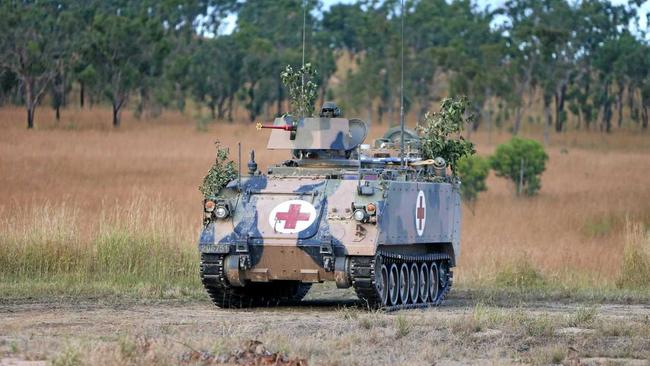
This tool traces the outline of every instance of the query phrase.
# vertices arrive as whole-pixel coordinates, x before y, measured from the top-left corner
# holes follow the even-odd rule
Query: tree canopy
[[[484,123],[488,129],[507,127],[515,135],[526,120],[544,125],[545,136],[571,128],[588,128],[608,132],[625,125],[647,129],[650,98],[650,47],[647,28],[642,28],[638,0],[619,6],[605,0],[510,0],[495,8],[481,8],[469,0],[407,0],[402,15],[399,0],[362,0],[352,4],[334,4],[325,10],[317,0],[209,0],[121,1],[26,0],[0,2],[0,48],[0,102],[26,105],[28,126],[33,128],[35,107],[49,96],[55,109],[74,99],[67,96],[77,92],[79,103],[105,103],[113,107],[113,124],[119,127],[122,108],[129,102],[138,114],[149,108],[185,108],[188,98],[210,109],[213,118],[232,119],[234,109],[243,108],[251,121],[287,113],[289,91],[282,82],[281,73],[289,64],[295,69],[301,68],[303,35],[305,40],[305,59],[314,68],[320,101],[335,99],[345,110],[376,122],[397,123],[400,104],[400,82],[401,18],[404,14],[404,107],[422,119],[433,103],[449,96],[466,95],[471,102],[467,110],[475,116],[472,129]],[[225,19],[236,21],[224,32]]]

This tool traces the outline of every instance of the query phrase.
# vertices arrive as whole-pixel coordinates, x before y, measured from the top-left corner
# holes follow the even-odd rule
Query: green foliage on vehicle
[[[199,189],[206,199],[211,196],[217,195],[220,190],[225,187],[227,183],[234,179],[237,175],[234,162],[229,159],[229,149],[221,147],[220,142],[216,140],[215,144],[216,148],[216,156],[215,161],[205,177]]]
[[[498,176],[507,178],[511,180],[515,183],[517,195],[524,194],[531,196],[535,195],[541,187],[541,181],[540,177],[545,169],[545,164],[549,157],[540,143],[534,140],[515,137],[508,142],[498,146],[495,153],[490,159],[490,164],[492,168]]]
[[[315,102],[318,95],[318,84],[314,81],[317,76],[317,72],[310,63],[307,63],[299,69],[295,71],[289,64],[280,75],[283,84],[288,91],[292,114],[297,117],[310,117],[313,115]]]
[[[479,193],[488,190],[485,182],[490,170],[490,164],[488,159],[475,155],[470,155],[460,159],[457,164],[457,174],[461,181],[461,195],[463,200],[471,204],[475,202]]]
[[[460,133],[463,131],[464,127],[472,122],[472,116],[466,116],[465,112],[469,104],[467,97],[461,97],[457,98],[445,98],[442,102],[440,112],[426,113],[422,125],[419,129],[421,136],[421,148],[424,159],[433,159],[437,157],[441,157],[445,159],[451,168],[453,173],[456,174],[457,168],[457,163],[462,157],[471,155],[475,153],[474,145],[470,141],[464,140]],[[458,135],[458,138],[454,138],[453,135]]]

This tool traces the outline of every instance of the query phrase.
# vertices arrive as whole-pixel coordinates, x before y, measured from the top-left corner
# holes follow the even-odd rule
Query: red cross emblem
[[[287,212],[277,212],[274,219],[284,221],[284,229],[295,229],[298,221],[309,221],[310,217],[310,213],[300,212],[301,204],[290,204],[289,208]]]
[[[426,209],[426,205],[425,194],[421,189],[418,193],[416,200],[415,221],[416,229],[418,236],[422,236],[424,232],[426,224],[426,218],[427,214]]]
[[[419,200],[416,217],[417,217],[418,223],[418,230],[423,230],[423,221],[425,218],[425,208],[423,205],[423,195],[419,195],[421,196],[418,196]]]

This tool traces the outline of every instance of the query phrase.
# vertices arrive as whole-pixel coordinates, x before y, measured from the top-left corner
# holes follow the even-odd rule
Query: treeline
[[[318,71],[321,99],[337,99],[348,113],[359,113],[374,121],[396,123],[400,101],[401,10],[399,0],[366,0],[353,4],[335,4],[325,11],[317,0],[188,0],[142,1],[0,0],[0,102],[26,106],[28,128],[33,127],[35,107],[46,98],[57,111],[68,103],[110,103],[113,109],[113,124],[119,127],[122,108],[130,101],[136,116],[169,108],[184,109],[187,99],[208,107],[214,118],[232,120],[235,107],[244,108],[251,121],[267,114],[283,114],[288,99],[279,74],[287,64],[298,65],[302,62],[303,20],[306,25],[305,57]],[[421,117],[434,102],[447,95],[467,94],[476,117],[475,128],[482,123],[490,128],[504,126],[507,120],[514,135],[518,132],[524,119],[537,120],[549,130],[562,131],[569,127],[599,129],[609,133],[614,126],[639,125],[647,129],[650,100],[650,47],[645,29],[640,28],[639,0],[616,6],[605,0],[532,0],[510,1],[495,9],[481,9],[470,1],[408,0],[404,30],[404,107]],[[236,23],[232,32],[223,32],[225,18],[236,14]],[[342,80],[334,76],[338,65],[347,65]],[[543,107],[543,114],[532,119],[534,105]]]

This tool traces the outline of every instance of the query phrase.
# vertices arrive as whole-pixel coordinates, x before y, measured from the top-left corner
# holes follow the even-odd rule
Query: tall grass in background
[[[55,207],[47,205],[18,213],[0,223],[0,281],[4,287],[1,291],[17,294],[45,291],[64,294],[104,292],[133,292],[164,296],[168,294],[194,292],[200,289],[198,278],[198,255],[193,244],[195,237],[193,228],[182,227],[168,212],[170,205],[151,206],[146,204],[145,199],[137,199],[127,206],[119,206],[99,214],[97,224],[86,234],[81,233],[77,211],[64,206]]]
[[[629,289],[650,289],[650,232],[644,225],[627,220],[625,228],[625,244],[622,267],[617,283],[618,287]]]

